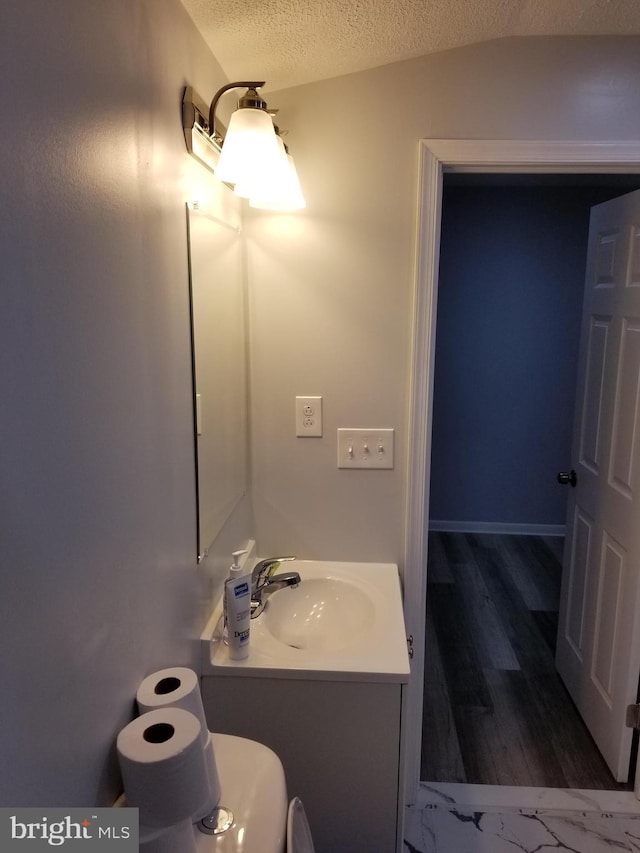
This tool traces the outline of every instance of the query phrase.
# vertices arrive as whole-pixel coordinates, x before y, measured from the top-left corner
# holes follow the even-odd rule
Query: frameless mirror
[[[241,241],[238,227],[196,205],[187,205],[187,222],[192,329],[198,518],[198,560],[206,556],[209,547],[245,492],[247,475],[246,350]]]

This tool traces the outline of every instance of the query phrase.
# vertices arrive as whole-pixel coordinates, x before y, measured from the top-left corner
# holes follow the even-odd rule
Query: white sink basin
[[[375,605],[370,595],[362,588],[351,582],[335,578],[311,578],[302,580],[298,586],[282,588],[268,596],[263,612],[258,618],[263,621],[265,627],[275,638],[291,648],[321,650],[338,650],[347,647],[372,630],[375,624]]]
[[[203,674],[235,676],[408,682],[409,663],[398,570],[396,564],[310,561],[298,560],[285,566],[287,571],[296,570],[302,581],[297,587],[284,587],[268,596],[262,614],[251,620],[249,657],[240,661],[230,660],[227,646],[221,641],[222,625],[221,603],[215,610],[202,636]]]

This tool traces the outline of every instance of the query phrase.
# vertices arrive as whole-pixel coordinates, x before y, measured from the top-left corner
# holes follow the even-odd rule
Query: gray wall
[[[564,525],[567,491],[556,484],[555,473],[569,467],[589,214],[590,205],[625,192],[624,188],[557,186],[448,186],[445,180],[439,281],[430,502],[430,519],[439,526],[485,523],[520,525]]]
[[[254,453],[254,507],[258,540],[269,551],[285,550],[309,556],[404,561],[405,496],[418,153],[418,139],[445,138],[544,140],[637,140],[640,136],[640,38],[514,38],[488,42],[277,92],[268,101],[279,108],[309,205],[298,217],[255,216],[249,224],[248,264],[252,299],[252,426]],[[336,469],[336,427],[393,427],[397,430],[395,471],[345,471]],[[323,394],[325,434],[322,439],[295,439],[293,424],[293,401],[296,394]]]
[[[193,454],[184,207],[202,173],[185,153],[179,118],[182,86],[189,81],[207,99],[225,80],[177,0],[9,0],[0,5],[0,64],[2,204],[0,210],[1,309],[0,416],[0,538],[1,596],[0,805],[106,804],[119,791],[112,746],[117,729],[132,715],[132,698],[143,675],[162,665],[196,663],[196,640],[208,595],[207,578],[196,569]],[[308,555],[402,560],[404,523],[404,440],[408,399],[417,139],[430,136],[517,138],[636,139],[640,137],[639,40],[513,40],[481,45],[282,92],[268,101],[281,109],[310,206],[298,217],[256,216],[251,224],[247,260],[251,297],[254,498],[261,551],[289,549]],[[335,467],[335,431],[336,425],[397,427],[397,466],[394,472],[338,472]],[[293,397],[324,393],[326,438],[297,445],[293,433]],[[248,512],[232,525],[234,537],[247,530]]]
[[[135,691],[143,676],[161,666],[198,663],[196,639],[206,605],[209,577],[197,568],[185,207],[198,178],[185,149],[180,120],[182,89],[188,81],[208,98],[225,79],[182,6],[173,0],[9,0],[0,4],[1,203],[0,208],[0,436],[0,645],[0,805],[110,804],[121,789],[112,745],[118,729],[132,717]]]

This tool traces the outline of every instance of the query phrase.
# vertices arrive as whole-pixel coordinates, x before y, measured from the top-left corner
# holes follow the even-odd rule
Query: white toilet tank
[[[196,853],[314,853],[311,835],[302,804],[297,797],[288,804],[284,772],[280,760],[274,752],[264,745],[248,739],[222,734],[212,733],[213,743],[221,789],[219,807],[233,814],[233,823],[227,830],[217,835],[206,834],[196,829]]]

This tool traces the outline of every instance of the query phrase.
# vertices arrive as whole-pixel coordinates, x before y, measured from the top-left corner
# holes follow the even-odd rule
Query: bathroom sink
[[[406,682],[410,674],[398,568],[395,564],[297,560],[286,567],[299,573],[301,580],[297,587],[284,587],[268,595],[262,614],[251,620],[249,655],[238,662],[229,657],[228,648],[222,640],[222,606],[220,601],[202,634],[203,673],[234,677],[293,678],[378,682]]]
[[[318,650],[337,650],[345,648],[372,630],[375,623],[375,605],[370,595],[361,587],[352,582],[335,578],[311,578],[302,580],[298,586],[283,588],[269,595],[263,612],[258,618],[263,622],[266,629],[278,640],[292,648]]]

